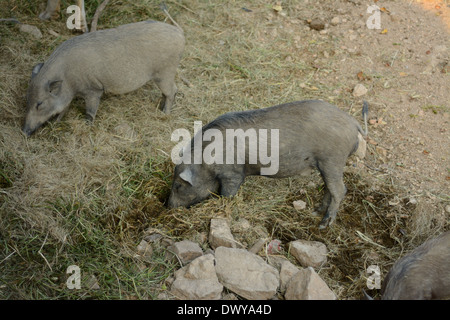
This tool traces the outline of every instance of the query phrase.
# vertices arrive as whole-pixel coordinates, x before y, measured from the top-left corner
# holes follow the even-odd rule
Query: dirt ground
[[[449,65],[449,21],[450,9],[446,3],[435,1],[401,1],[375,2],[381,9],[381,29],[368,29],[365,23],[367,16],[360,8],[367,4],[363,1],[330,1],[302,8],[294,8],[310,19],[318,18],[328,24],[334,17],[337,21],[331,24],[322,32],[310,31],[311,40],[320,44],[316,51],[312,52],[308,60],[318,71],[313,77],[321,84],[336,88],[327,99],[334,100],[343,92],[351,92],[356,84],[361,83],[368,89],[368,94],[354,101],[353,110],[358,108],[362,99],[370,101],[370,110],[369,143],[377,146],[374,151],[380,155],[378,168],[395,176],[414,192],[449,192],[449,102],[448,90],[450,82],[448,77]],[[292,18],[283,28],[285,33],[293,33],[299,21]],[[295,59],[297,54],[293,53],[285,59]],[[294,38],[294,44],[300,44],[302,40]],[[275,16],[274,19],[285,19]],[[330,57],[335,61],[331,64]]]
[[[359,299],[366,282],[368,264],[381,265],[383,276],[397,259],[426,239],[450,228],[450,2],[433,0],[365,1],[361,0],[211,1],[166,1],[172,16],[184,28],[186,47],[176,80],[179,91],[171,115],[164,115],[156,108],[161,92],[151,83],[134,92],[119,96],[107,95],[103,97],[95,123],[91,126],[84,121],[84,100],[74,99],[71,109],[59,123],[51,122],[27,139],[21,132],[25,111],[25,96],[32,67],[47,58],[57,45],[78,34],[66,28],[67,13],[52,21],[40,21],[37,17],[45,1],[8,0],[0,9],[0,18],[16,18],[41,30],[43,36],[38,39],[22,31],[13,23],[0,21],[0,259],[0,297],[8,299],[85,298],[114,299],[157,299],[166,296],[166,281],[177,267],[164,260],[164,253],[156,249],[151,262],[136,256],[135,249],[141,240],[156,232],[174,240],[193,239],[206,248],[209,218],[217,216],[229,217],[236,240],[251,246],[260,236],[281,239],[285,248],[288,241],[301,238],[325,242],[330,252],[329,264],[318,272],[340,299]],[[173,165],[169,157],[175,142],[170,141],[171,134],[177,127],[192,130],[195,119],[205,124],[225,112],[260,108],[302,99],[323,99],[352,114],[360,123],[363,100],[369,103],[369,116],[366,159],[350,159],[345,178],[348,192],[334,225],[324,232],[317,229],[318,219],[309,215],[321,197],[321,181],[317,174],[308,179],[298,178],[275,180],[256,177],[247,180],[236,197],[229,199],[211,199],[191,209],[169,210],[163,206],[170,190]],[[157,0],[110,1],[99,22],[99,30],[146,19],[165,20]],[[75,263],[87,274],[96,276],[101,290],[68,291],[65,287],[66,268]],[[366,23],[373,13],[366,12],[369,5],[379,6],[380,29],[369,29]],[[307,202],[307,209],[300,212],[292,208],[292,201],[300,199]],[[88,21],[92,17],[98,2],[87,5]],[[242,230],[243,221],[251,224],[251,229]],[[355,90],[356,85],[363,85],[367,92]],[[371,294],[379,298],[379,291],[373,289]],[[62,9],[71,2],[63,0]]]

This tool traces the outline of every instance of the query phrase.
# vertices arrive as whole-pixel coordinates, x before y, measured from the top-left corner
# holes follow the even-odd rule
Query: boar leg
[[[321,174],[327,189],[329,196],[325,192],[324,201],[328,202],[327,197],[330,197],[328,208],[326,209],[326,213],[323,217],[319,225],[319,229],[323,229],[330,225],[334,222],[340,203],[343,199],[346,193],[346,188],[343,182],[343,173],[342,168],[345,166],[335,163],[326,162],[322,164],[319,163],[319,170]]]
[[[161,108],[164,113],[169,114],[172,106],[174,102],[175,96],[177,92],[177,88],[174,81],[174,74],[169,76],[167,75],[155,80],[156,83],[158,87],[159,87],[163,94],[163,98],[160,105]]]
[[[91,93],[85,97],[86,107],[86,117],[89,122],[93,122],[94,120],[99,106],[100,100],[102,93],[93,92]]]
[[[46,10],[39,14],[39,18],[42,20],[47,20],[53,17],[55,17],[55,18],[59,15],[60,9],[60,0],[48,0],[47,3]]]
[[[328,189],[325,184],[324,191],[324,197],[323,197],[321,205],[315,209],[315,210],[313,213],[314,216],[324,215],[328,208],[330,204],[331,200],[331,195]]]
[[[67,107],[57,116],[56,121],[56,122],[60,122],[61,120],[67,112],[69,108]]]

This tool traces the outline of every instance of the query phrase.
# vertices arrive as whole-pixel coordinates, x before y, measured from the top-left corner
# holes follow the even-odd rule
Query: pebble
[[[306,207],[306,202],[305,202],[301,200],[298,200],[293,202],[293,205],[296,210],[304,210]]]
[[[310,20],[312,21],[309,24],[310,28],[316,30],[316,31],[320,31],[324,29],[325,27],[325,26],[324,22],[319,19],[315,18],[317,19]]]
[[[335,26],[339,24],[340,23],[340,19],[339,17],[336,17],[332,18],[331,22],[330,20],[331,25]]]
[[[42,34],[40,30],[35,26],[26,24],[20,24],[19,27],[19,31],[27,33],[38,39],[42,38]]]
[[[361,84],[358,84],[354,87],[353,92],[353,96],[355,97],[359,97],[365,95],[368,91],[368,90],[365,86]]]

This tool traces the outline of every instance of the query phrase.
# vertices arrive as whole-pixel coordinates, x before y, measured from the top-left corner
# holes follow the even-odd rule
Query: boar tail
[[[368,105],[367,101],[363,101],[362,115],[364,120],[364,132],[360,132],[366,136],[367,136],[368,132],[367,122],[368,120]]]
[[[178,24],[171,16],[168,11],[165,2],[161,2],[160,7],[160,8],[164,13],[178,29],[184,34],[184,32],[183,30]]]

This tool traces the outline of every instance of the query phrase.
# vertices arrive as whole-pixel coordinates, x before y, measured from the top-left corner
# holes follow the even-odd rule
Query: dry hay
[[[0,236],[0,270],[7,280],[7,291],[0,291],[0,297],[12,298],[73,297],[64,288],[63,276],[68,265],[78,263],[98,276],[104,296],[85,292],[83,297],[115,298],[154,297],[164,287],[163,280],[175,267],[157,259],[151,265],[158,273],[145,277],[129,265],[144,263],[132,255],[147,230],[155,230],[175,240],[194,239],[205,247],[210,218],[221,216],[230,219],[232,231],[237,241],[249,246],[262,237],[282,240],[286,256],[290,258],[286,244],[293,239],[319,240],[325,243],[330,251],[329,262],[318,272],[340,299],[359,298],[365,285],[367,265],[377,264],[384,275],[398,257],[425,239],[450,227],[444,208],[449,199],[426,193],[412,194],[399,187],[388,171],[378,168],[382,161],[371,144],[366,165],[352,160],[345,175],[348,190],[333,227],[318,231],[319,218],[311,216],[314,207],[322,198],[322,182],[317,173],[308,179],[296,178],[277,180],[255,177],[248,178],[235,198],[230,199],[214,198],[188,209],[169,210],[163,206],[169,193],[173,166],[169,155],[174,144],[169,141],[172,132],[178,128],[192,129],[194,119],[205,124],[224,112],[260,108],[290,101],[312,98],[332,99],[336,105],[358,117],[361,103],[344,90],[337,96],[320,76],[316,63],[307,60],[318,47],[324,47],[327,43],[312,41],[307,45],[301,44],[308,36],[300,21],[287,25],[262,1],[252,1],[253,17],[232,2],[216,4],[191,0],[182,2],[168,1],[171,14],[184,29],[187,40],[186,50],[176,79],[179,89],[172,115],[164,115],[156,108],[161,92],[151,83],[134,92],[120,96],[104,96],[94,125],[87,125],[83,117],[84,103],[80,98],[73,101],[71,109],[60,123],[49,123],[27,140],[20,131],[24,115],[25,95],[32,66],[47,57],[58,44],[73,36],[62,20],[43,22],[36,18],[41,1],[9,1],[0,10],[1,16],[9,16],[12,11],[19,20],[38,26],[45,35],[39,41],[19,32],[15,26],[1,25],[0,70],[2,77],[0,84]],[[164,20],[157,1],[112,1],[102,14],[99,29],[149,18]],[[307,209],[299,213],[292,206],[292,201],[299,199],[307,202]],[[12,281],[18,277],[36,279],[29,283]],[[57,30],[59,37],[49,36],[48,29]],[[242,218],[250,222],[250,229],[242,225]],[[143,282],[137,290],[134,286],[137,279]],[[418,204],[410,203],[413,196]]]
[[[438,208],[442,216],[430,219],[435,209],[433,205],[427,204],[425,198],[420,199],[421,205],[412,204],[409,196],[398,196],[401,192],[389,181],[380,180],[364,172],[351,168],[345,175],[345,181],[348,191],[334,224],[326,230],[318,230],[320,217],[314,217],[312,213],[321,200],[322,181],[317,172],[309,179],[299,178],[276,181],[261,177],[252,177],[247,179],[237,196],[232,199],[215,198],[209,200],[190,209],[177,209],[166,212],[154,221],[151,225],[180,239],[205,240],[211,218],[222,217],[229,219],[233,235],[238,242],[249,249],[259,238],[282,240],[283,254],[294,262],[288,251],[288,242],[298,239],[320,241],[326,244],[329,251],[328,263],[318,271],[333,291],[342,299],[361,297],[363,288],[367,291],[366,280],[370,274],[366,274],[367,266],[374,265],[380,267],[382,275],[386,274],[392,264],[397,258],[423,241],[430,235],[435,235],[448,226],[443,207]],[[299,211],[293,208],[292,202],[299,199],[308,203],[305,210]],[[415,220],[416,215],[427,221],[424,225]],[[244,219],[250,222],[250,227],[242,223]],[[202,246],[208,247],[205,241]]]

